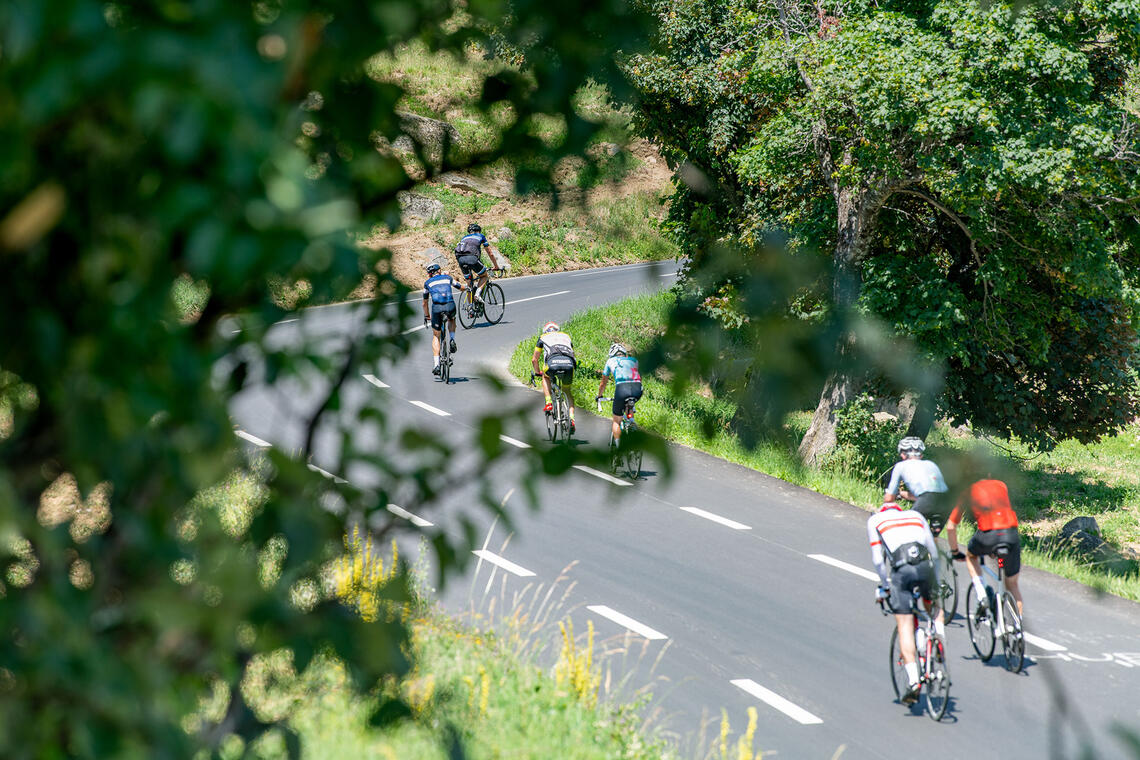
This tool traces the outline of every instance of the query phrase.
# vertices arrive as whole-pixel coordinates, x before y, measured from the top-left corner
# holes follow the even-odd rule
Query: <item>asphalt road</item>
[[[409,547],[411,533],[442,531],[459,538],[459,517],[467,517],[481,529],[476,561],[440,593],[446,607],[495,617],[520,606],[533,618],[571,616],[579,633],[592,620],[602,648],[617,651],[607,660],[609,692],[628,698],[648,691],[651,722],[671,735],[686,756],[702,757],[718,732],[721,711],[726,709],[735,734],[744,731],[749,706],[758,709],[755,747],[771,758],[869,758],[906,754],[938,758],[990,750],[1012,758],[1076,758],[1089,745],[1103,758],[1131,757],[1111,729],[1121,723],[1140,733],[1140,605],[1098,596],[1084,587],[1031,568],[1022,571],[1030,642],[1025,670],[1017,676],[1002,669],[1000,649],[988,665],[976,660],[961,616],[948,629],[952,687],[949,713],[941,724],[895,702],[889,679],[887,645],[892,623],[873,604],[874,581],[865,536],[865,511],[681,446],[672,447],[673,477],[667,480],[647,458],[643,477],[634,483],[581,469],[537,484],[544,506],[538,513],[527,509],[518,489],[521,468],[507,461],[493,478],[515,526],[511,535],[478,506],[474,486],[459,485],[434,508],[398,507]],[[470,433],[481,414],[515,404],[533,406],[532,424],[542,426],[541,395],[514,383],[504,400],[493,392],[490,376],[504,376],[506,361],[519,341],[536,334],[542,322],[670,284],[676,275],[672,265],[631,266],[502,280],[509,304],[502,324],[459,331],[452,385],[443,386],[430,375],[430,333],[418,329],[409,359],[353,377],[344,393],[344,407],[381,402],[397,423],[457,438]],[[255,385],[234,399],[232,419],[251,446],[300,447],[305,419],[325,381],[317,377],[277,390]],[[331,345],[359,330],[363,309],[352,304],[317,308],[271,329],[271,341],[324,341]],[[580,411],[576,439],[583,444],[605,445],[608,422]],[[363,427],[355,442],[396,458],[408,456],[376,428]],[[333,468],[340,440],[331,431],[318,435],[314,463]],[[339,474],[359,486],[375,485],[379,475],[363,467]],[[475,455],[460,453],[450,465],[460,473],[475,466]],[[549,625],[535,642],[553,647],[556,628]],[[524,438],[524,430],[507,430],[508,438]]]

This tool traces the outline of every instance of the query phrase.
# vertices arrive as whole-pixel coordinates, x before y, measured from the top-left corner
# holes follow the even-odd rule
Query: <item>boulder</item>
[[[1057,542],[1064,548],[1076,554],[1093,561],[1105,561],[1114,557],[1115,553],[1111,546],[1098,536],[1082,530],[1078,530],[1065,535],[1061,535]]]
[[[444,209],[442,202],[413,192],[402,191],[397,194],[397,199],[400,206],[402,220],[406,223],[416,220],[429,223],[437,222],[443,217]]]
[[[501,180],[480,178],[461,172],[445,172],[437,178],[446,185],[452,187],[476,192],[486,195],[502,198],[509,198],[513,189],[511,183]]]
[[[426,158],[434,165],[438,166],[442,165],[446,148],[457,145],[460,141],[459,132],[450,123],[406,112],[397,112],[400,129],[406,136],[422,147]],[[402,143],[398,137],[394,146],[400,148],[408,143]]]
[[[1082,516],[1073,519],[1066,523],[1061,529],[1061,536],[1066,537],[1081,532],[1089,533],[1095,536],[1100,536],[1100,531],[1099,526],[1095,518],[1087,516]]]
[[[621,151],[621,147],[618,144],[610,142],[602,142],[597,145],[597,150],[600,154],[612,157],[617,155]]]
[[[514,239],[515,235],[514,231],[505,225],[497,230],[497,239],[498,241]]]

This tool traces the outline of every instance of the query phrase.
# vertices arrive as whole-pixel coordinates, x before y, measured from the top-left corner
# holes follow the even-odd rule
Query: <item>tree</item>
[[[1019,435],[1043,447],[1060,438],[1094,439],[1134,417],[1138,407],[1134,378],[1137,169],[1136,119],[1125,109],[1126,73],[1135,62],[1140,32],[1140,4],[1065,2],[1022,8],[1009,3],[863,2],[827,4],[772,0],[757,5],[729,0],[692,0],[681,3],[646,3],[659,21],[653,54],[629,59],[627,71],[640,90],[646,132],[661,144],[682,182],[671,216],[700,271],[708,241],[728,238],[747,250],[775,229],[787,235],[791,250],[805,257],[827,250],[831,276],[810,297],[828,305],[828,323],[838,333],[810,429],[800,445],[801,455],[811,463],[834,444],[835,409],[855,397],[867,379],[875,341],[857,339],[861,315],[878,316],[893,334],[913,338],[920,357],[946,365],[944,411],[992,431]],[[902,380],[930,394],[939,383]],[[1055,414],[1060,399],[1069,413]]]
[[[398,488],[428,506],[448,484],[436,474],[450,451],[446,443],[388,424],[382,407],[343,407],[340,388],[356,367],[402,356],[409,347],[399,328],[412,312],[367,305],[368,324],[348,347],[266,345],[267,327],[287,314],[273,287],[304,282],[309,303],[341,300],[370,272],[385,296],[408,292],[384,268],[385,252],[370,254],[353,243],[376,222],[398,225],[397,191],[412,184],[398,162],[376,150],[376,138],[397,136],[400,89],[367,78],[366,59],[416,36],[457,55],[493,34],[504,45],[545,51],[525,70],[505,65],[484,82],[482,108],[505,104],[511,114],[492,150],[464,160],[524,159],[532,183],[562,155],[581,153],[597,126],[574,114],[572,98],[586,80],[613,81],[612,51],[637,39],[639,21],[619,4],[588,9],[518,0],[510,8],[526,25],[504,23],[500,2],[472,0],[462,12],[439,0],[400,3],[317,0],[110,2],[91,0],[13,0],[0,6],[0,256],[9,287],[0,344],[0,590],[0,755],[7,757],[190,756],[200,749],[215,750],[228,734],[254,737],[266,728],[245,706],[238,685],[253,655],[289,646],[300,669],[323,647],[344,659],[362,689],[407,667],[400,622],[365,622],[331,600],[298,606],[291,594],[316,584],[322,566],[343,551],[344,519],[316,506],[333,497],[352,515],[374,517]],[[189,507],[192,496],[243,464],[228,416],[228,401],[251,382],[282,383],[315,371],[327,377],[325,398],[312,411],[302,456],[268,453],[264,507],[233,537],[214,514]],[[316,430],[345,431],[376,423],[418,455],[410,465],[386,462],[346,441],[337,470],[365,461],[385,474],[380,494],[326,480],[304,467]],[[181,722],[216,684],[229,704],[224,720],[189,735]],[[532,115],[563,114],[567,134],[554,145],[530,137]],[[499,456],[502,419],[488,418],[474,440],[488,462]],[[200,313],[186,320],[171,296],[187,287],[203,297]],[[442,571],[455,567],[460,550],[441,535],[432,537]],[[570,466],[565,454],[530,463],[554,474]],[[233,314],[241,330],[221,328]]]

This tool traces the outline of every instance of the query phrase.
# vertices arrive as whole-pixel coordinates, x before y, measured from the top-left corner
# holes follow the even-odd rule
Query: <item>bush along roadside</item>
[[[1063,442],[1052,453],[1035,453],[1019,441],[994,441],[939,423],[928,437],[927,457],[939,463],[989,457],[1001,459],[1018,512],[1027,564],[1119,596],[1140,602],[1140,446],[1140,424],[1134,424],[1120,434],[1091,445]],[[875,418],[871,397],[859,398],[841,412],[837,431],[840,443],[820,468],[804,467],[797,454],[797,444],[810,423],[811,411],[795,413],[784,424],[784,436],[762,440],[752,449],[743,445],[730,427],[737,408],[707,388],[692,387],[676,397],[663,374],[643,379],[644,395],[636,410],[639,424],[646,431],[869,510],[878,506],[882,493],[881,476],[896,460],[894,448],[903,429],[895,420]],[[635,355],[647,349],[661,332],[675,297],[669,290],[574,314],[562,327],[573,338],[579,365],[574,384],[575,404],[590,411],[610,342],[624,342]],[[529,379],[533,337],[520,343],[510,360],[510,372],[524,382]],[[1063,527],[1075,517],[1096,515],[1097,533],[1069,539]],[[963,540],[972,530],[964,524]]]

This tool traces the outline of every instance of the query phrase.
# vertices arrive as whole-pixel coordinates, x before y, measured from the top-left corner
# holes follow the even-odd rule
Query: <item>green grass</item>
[[[440,224],[449,226],[459,214],[482,214],[500,203],[503,199],[474,192],[465,193],[447,186],[438,184],[420,184],[415,189],[415,193],[440,201],[443,205],[443,214]]]
[[[1139,423],[1095,445],[1064,442],[1053,451],[1030,459],[1030,452],[1018,442],[992,442],[951,432],[945,425],[938,426],[929,438],[928,457],[936,461],[949,461],[966,453],[1000,455],[1009,472],[1003,476],[1009,483],[1022,526],[1026,563],[1120,596],[1140,601],[1140,563],[1129,553],[1140,549],[1140,432]],[[657,435],[870,510],[880,502],[882,491],[877,483],[846,468],[807,468],[801,463],[795,450],[810,421],[811,412],[793,413],[784,425],[785,436],[761,442],[755,449],[746,448],[728,428],[735,410],[731,402],[715,399],[697,388],[675,399],[661,377],[644,377],[644,397],[638,405],[638,424]],[[575,404],[591,411],[609,343],[624,342],[635,354],[647,348],[659,332],[674,298],[671,292],[661,292],[574,314],[562,327],[574,340],[579,366],[574,385]],[[1126,555],[1110,563],[1087,561],[1061,549],[1053,541],[1063,522],[1080,515],[1096,516],[1104,539]],[[524,381],[529,377],[534,338],[521,342],[511,358],[510,371]],[[710,438],[703,433],[707,425],[714,431]]]

